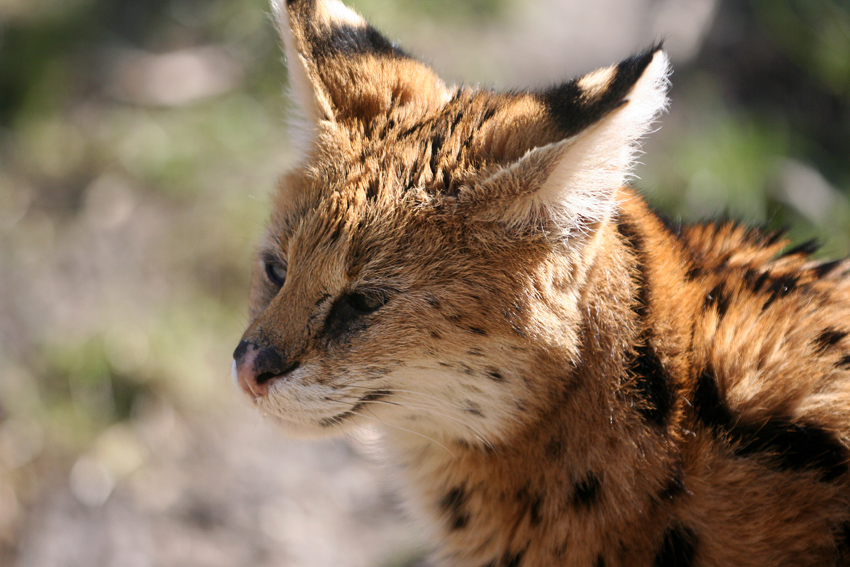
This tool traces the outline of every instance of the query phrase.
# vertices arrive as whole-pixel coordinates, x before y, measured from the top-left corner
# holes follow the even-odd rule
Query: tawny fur
[[[667,59],[657,48],[550,90],[504,93],[445,85],[431,70],[403,53],[336,0],[278,0],[274,10],[285,43],[293,92],[301,108],[302,161],[282,178],[267,232],[258,254],[251,297],[252,322],[235,354],[238,378],[256,405],[295,435],[337,434],[365,424],[384,428],[386,453],[405,480],[411,509],[434,529],[436,565],[477,567],[594,566],[850,566],[850,339],[850,283],[845,262],[811,262],[807,246],[788,251],[781,235],[724,224],[675,227],[664,223],[631,189],[623,188],[638,141],[665,105]]]

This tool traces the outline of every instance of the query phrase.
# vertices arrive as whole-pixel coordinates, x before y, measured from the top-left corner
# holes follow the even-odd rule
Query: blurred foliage
[[[804,70],[839,96],[850,97],[850,13],[846,4],[838,0],[758,0],[753,3],[755,15],[764,25],[767,33],[779,48]]]
[[[662,134],[646,158],[646,167],[639,170],[642,180],[639,184],[667,211],[683,219],[697,220],[722,216],[775,228],[789,228],[792,241],[815,238],[826,244],[821,253],[831,256],[846,255],[850,249],[850,162],[845,157],[850,154],[850,6],[841,0],[729,0],[720,3],[717,17],[697,59],[677,68],[673,78],[672,115],[663,121]]]
[[[467,0],[460,2],[453,0],[400,0],[389,4],[380,0],[361,0],[350,3],[365,13],[378,13],[388,10],[392,11],[392,19],[403,25],[405,19],[409,22],[414,22],[425,17],[440,21],[444,24],[463,26],[468,25],[478,25],[489,19],[496,19],[504,15],[512,0]]]
[[[266,215],[265,197],[289,157],[283,122],[288,104],[280,94],[287,78],[265,0],[8,0],[0,4],[0,374],[0,502],[9,482],[24,507],[38,497],[38,475],[52,463],[75,459],[154,399],[191,411],[213,411],[226,391],[229,354],[244,326],[251,253]],[[793,226],[792,238],[821,237],[831,255],[846,254],[850,245],[850,11],[845,0],[725,0],[698,58],[677,67],[672,94],[674,109],[650,144],[638,184],[666,211],[687,220],[726,215],[749,222]],[[427,19],[468,31],[523,8],[521,0],[360,0],[351,3],[387,25],[414,27]],[[207,90],[185,92],[180,99],[165,99],[155,86],[180,78],[180,64],[201,75]],[[0,564],[3,560],[4,531],[11,532],[0,512]]]

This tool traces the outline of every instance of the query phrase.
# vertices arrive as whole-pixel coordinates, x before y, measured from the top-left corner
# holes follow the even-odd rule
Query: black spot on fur
[[[476,334],[483,336],[487,336],[488,332],[483,329],[476,327],[469,327],[468,330],[473,333]]]
[[[483,418],[485,416],[478,405],[473,402],[466,400],[466,406],[464,411],[472,415]]]
[[[770,283],[768,290],[771,295],[762,307],[763,310],[768,308],[775,300],[787,296],[795,290],[799,280],[799,276],[792,274],[786,274],[779,276]]]
[[[834,346],[849,334],[848,332],[839,330],[832,328],[827,328],[821,332],[821,334],[812,342],[817,353],[825,353],[829,348]]]
[[[693,531],[683,526],[676,525],[668,528],[664,534],[663,541],[654,561],[654,567],[692,567],[696,549],[697,539]]]
[[[441,340],[443,338],[441,334],[437,331],[432,330],[431,332],[430,330],[430,335],[433,339],[437,340]]]
[[[479,131],[483,125],[495,116],[498,106],[490,106],[480,115],[478,126]]]
[[[518,567],[522,564],[522,560],[525,552],[525,549],[514,554],[509,552],[503,555],[501,562],[502,567]]]
[[[469,516],[465,509],[465,504],[468,497],[465,486],[461,485],[452,489],[443,496],[440,503],[441,509],[447,514],[449,522],[448,523],[450,530],[455,531],[463,528],[468,524]]]
[[[538,494],[534,500],[531,504],[530,509],[530,524],[533,528],[537,526],[542,522],[541,512],[540,512],[543,501],[542,494]]]
[[[464,115],[464,110],[460,109],[455,116],[452,121],[452,123],[449,129],[449,133],[452,134],[462,119]]]
[[[691,264],[685,274],[685,278],[690,281],[694,281],[702,277],[703,273],[703,269],[699,265],[695,264]]]
[[[706,295],[703,306],[704,310],[707,310],[713,307],[717,310],[718,316],[721,320],[724,317],[728,309],[730,302],[729,298],[725,291],[723,283],[721,282],[712,288]]]
[[[834,365],[838,368],[846,369],[850,369],[850,355],[845,355]]]
[[[476,348],[472,348],[468,350],[467,349],[467,354],[471,356],[481,357],[485,356],[483,352],[480,349]]]
[[[836,260],[834,261],[826,262],[819,265],[812,269],[813,272],[816,278],[820,279],[828,275],[837,267],[844,261],[840,260]]]
[[[368,402],[373,401],[379,400],[388,396],[392,393],[387,390],[374,390],[365,395],[360,399],[355,407],[361,406]]]
[[[818,470],[822,481],[827,482],[847,474],[850,455],[847,448],[831,433],[820,427],[802,422],[796,422],[783,417],[772,417],[764,421],[747,423],[739,422],[730,433],[732,438],[739,443],[734,452],[739,456],[760,455],[767,459],[774,469],[792,471]]]
[[[639,396],[645,403],[637,408],[645,420],[659,426],[664,426],[673,408],[674,399],[670,377],[652,346],[644,344],[636,350],[636,356],[631,368],[635,378],[635,383]]]
[[[804,242],[785,251],[779,257],[786,257],[796,255],[807,257],[809,256],[821,248],[821,244],[815,238]]]
[[[370,180],[366,189],[366,197],[368,201],[375,201],[378,196],[380,188],[379,182],[378,178]]]
[[[748,269],[745,273],[744,280],[748,288],[755,293],[760,292],[765,284],[770,279],[770,274],[767,272],[760,273],[753,269]]]
[[[561,438],[557,436],[553,436],[546,444],[544,449],[548,458],[552,460],[558,460],[563,456],[564,452],[564,447]]]
[[[456,313],[444,313],[443,315],[445,319],[454,325],[459,325],[463,319],[463,315]]]
[[[432,172],[436,174],[439,162],[439,153],[444,142],[442,134],[439,131],[433,134],[431,142],[431,152],[430,167]]]
[[[676,471],[659,494],[659,498],[663,501],[672,500],[684,494],[689,493],[682,478],[681,471]]]
[[[605,567],[606,565],[605,559],[602,555],[598,555],[594,563],[594,567]]]
[[[487,376],[494,381],[499,382],[503,382],[505,379],[501,372],[498,369],[490,368],[486,371]]]
[[[732,427],[734,420],[733,416],[719,390],[717,382],[710,369],[706,369],[698,378],[695,385],[692,403],[697,419],[708,428],[713,431],[728,430]]]
[[[573,488],[572,502],[574,506],[586,508],[594,505],[598,498],[601,483],[597,475],[590,471],[585,478],[575,484]]]
[[[723,435],[733,448],[734,454],[740,457],[760,457],[771,467],[780,471],[818,470],[822,481],[830,481],[847,473],[850,452],[833,434],[818,426],[780,416],[771,416],[762,420],[746,419],[734,414],[720,394],[716,381],[710,371],[704,371],[698,379],[694,391],[692,404],[698,421],[715,432]]]
[[[441,305],[441,304],[438,298],[432,295],[428,295],[427,297],[426,295],[426,302],[432,307],[436,309],[440,309]]]
[[[776,244],[786,236],[789,231],[789,227],[784,227],[775,230],[769,231],[763,228],[758,231],[761,233],[761,241],[754,242],[755,244],[769,247]]]

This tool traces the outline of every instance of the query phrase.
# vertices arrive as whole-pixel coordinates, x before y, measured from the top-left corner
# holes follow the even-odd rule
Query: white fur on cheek
[[[231,375],[234,385],[239,386],[237,364],[235,360],[234,360],[232,364],[231,371]]]

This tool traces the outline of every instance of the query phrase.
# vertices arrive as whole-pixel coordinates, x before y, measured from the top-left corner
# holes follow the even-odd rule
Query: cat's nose
[[[275,379],[280,378],[297,368],[299,363],[288,362],[276,349],[266,346],[261,346],[243,339],[233,353],[234,363],[233,369],[235,379],[242,390],[255,397],[265,396],[268,392],[271,384]]]

